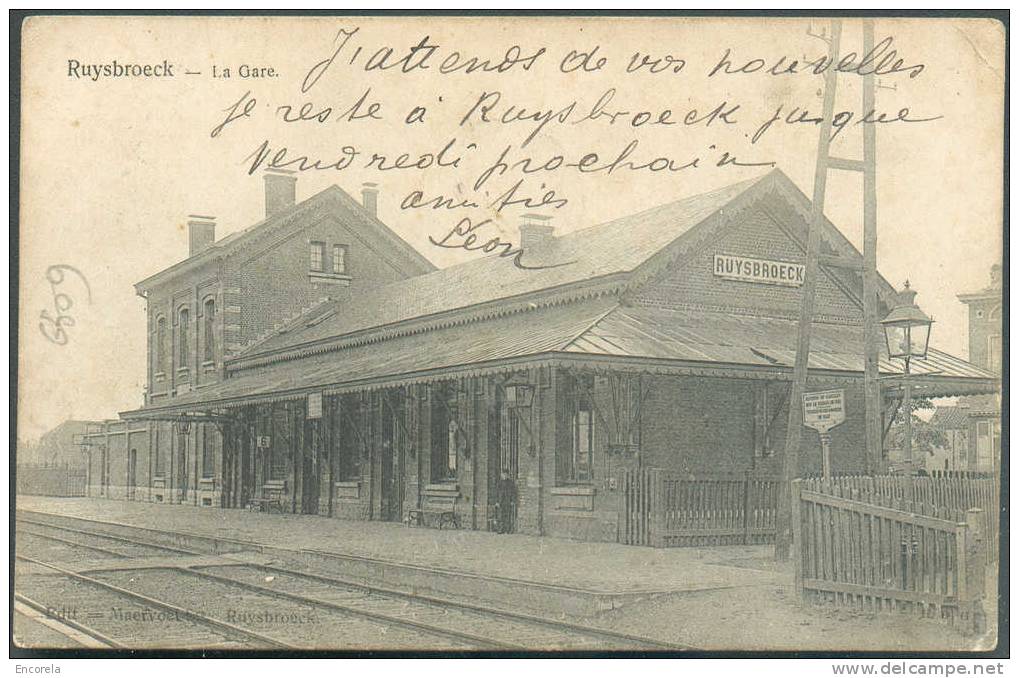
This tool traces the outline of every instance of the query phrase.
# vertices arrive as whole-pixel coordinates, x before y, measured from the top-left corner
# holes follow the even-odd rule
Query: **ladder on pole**
[[[876,240],[876,131],[873,124],[865,124],[863,131],[863,160],[857,160],[831,156],[830,149],[838,71],[841,19],[832,19],[830,35],[807,33],[828,43],[830,66],[825,72],[822,121],[819,138],[810,220],[808,227],[806,262],[799,317],[796,356],[789,402],[789,415],[783,464],[783,489],[780,493],[775,555],[778,560],[788,560],[792,537],[791,483],[798,476],[802,429],[802,411],[800,405],[806,387],[817,280],[820,265],[863,271],[864,370],[866,465],[869,472],[875,471],[880,458],[881,440],[881,407],[878,371]],[[854,259],[821,255],[819,249],[828,174],[829,170],[862,172],[864,179],[864,248],[862,265]],[[865,115],[874,109],[874,73],[863,75],[863,110]],[[863,23],[863,54],[871,52],[874,46],[873,20],[865,19]]]

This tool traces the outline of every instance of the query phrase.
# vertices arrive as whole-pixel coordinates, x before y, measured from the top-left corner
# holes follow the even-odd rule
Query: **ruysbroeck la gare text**
[[[165,59],[158,63],[141,64],[129,63],[122,63],[116,60],[104,63],[84,64],[75,59],[68,59],[68,78],[89,79],[94,82],[102,78],[139,77],[174,77],[174,64],[170,64]]]

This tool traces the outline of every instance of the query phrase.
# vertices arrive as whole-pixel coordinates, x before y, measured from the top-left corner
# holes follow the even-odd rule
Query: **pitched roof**
[[[611,356],[657,358],[661,359],[791,368],[795,361],[798,320],[694,310],[672,310],[631,306],[622,306],[601,319],[568,346],[566,351]],[[863,373],[863,327],[836,325],[815,322],[812,327],[809,366],[811,370]],[[927,360],[915,360],[911,365],[911,373],[916,379],[932,374],[944,379],[975,379],[993,382],[995,374],[931,347]],[[879,357],[879,372],[890,375],[902,374],[901,362],[889,360],[883,345]]]
[[[930,423],[934,426],[942,430],[958,430],[967,428],[970,411],[968,407],[957,405],[952,406],[938,406],[935,411]]]
[[[533,360],[596,360],[605,356],[637,362],[656,372],[680,370],[731,375],[731,369],[791,372],[796,342],[796,321],[713,312],[671,311],[625,305],[611,295],[531,309],[479,322],[455,324],[430,331],[345,348],[246,371],[224,381],[123,415],[141,417],[153,412],[175,412],[198,406],[214,407],[291,399],[310,392],[335,392],[507,370]],[[914,363],[913,378],[917,383],[930,376],[926,386],[934,396],[982,392],[994,387],[994,375],[954,357],[932,349],[929,360]],[[862,329],[814,323],[810,368],[850,376],[862,374]],[[900,366],[883,358],[878,365],[884,374],[902,373]]]
[[[508,258],[491,255],[354,294],[348,293],[300,318],[277,334],[249,347],[241,356],[250,356],[434,314],[598,278],[605,278],[632,271],[686,232],[728,205],[737,197],[769,175],[684,199],[570,233],[554,239],[551,249],[543,254],[543,262],[568,264],[535,270],[520,269]]]
[[[436,268],[429,260],[377,218],[337,185],[332,185],[310,197],[244,229],[230,234],[216,241],[204,250],[144,279],[135,285],[136,289],[143,290],[179,273],[189,270],[221,257],[228,256],[261,236],[270,234],[282,226],[319,208],[328,208],[341,215],[354,233],[375,232],[397,251],[403,259],[401,265],[409,269],[408,274],[433,272]]]
[[[286,398],[296,392],[369,382],[390,377],[411,378],[462,366],[476,369],[479,365],[561,350],[618,303],[612,298],[598,298],[566,305],[530,310],[523,319],[517,314],[468,325],[463,324],[375,343],[349,347],[337,353],[322,354],[246,372],[208,387],[178,396],[170,401],[152,403],[138,412],[196,405],[236,404]]]

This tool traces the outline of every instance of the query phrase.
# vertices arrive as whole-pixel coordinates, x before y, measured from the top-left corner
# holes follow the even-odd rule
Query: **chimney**
[[[362,203],[365,209],[373,216],[377,217],[378,197],[378,189],[376,183],[369,182],[365,182],[362,187]]]
[[[267,219],[294,205],[296,201],[296,180],[295,172],[289,170],[271,169],[264,174],[265,192],[265,210]]]
[[[209,248],[215,242],[215,217],[211,217],[198,215],[188,215],[188,222],[189,256],[193,256]]]
[[[524,214],[519,228],[520,236],[520,246],[525,252],[529,252],[533,255],[540,254],[543,250],[547,250],[554,240],[554,227],[550,224],[551,216],[535,214]]]

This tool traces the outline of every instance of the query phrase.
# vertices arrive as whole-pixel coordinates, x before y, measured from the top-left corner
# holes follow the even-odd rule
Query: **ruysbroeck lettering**
[[[111,62],[88,64],[84,64],[75,59],[68,59],[68,78],[88,79],[94,82],[101,78],[142,77],[174,77],[173,66],[166,60],[153,64],[143,64],[121,63],[115,59]]]
[[[728,279],[765,284],[792,286],[799,286],[803,284],[805,265],[796,263],[756,259],[723,254],[715,254],[713,261],[713,271],[715,276]]]

